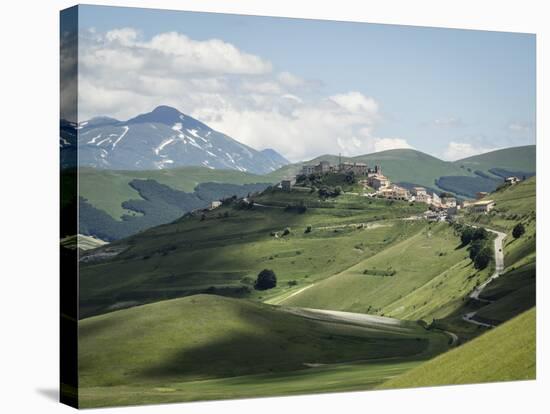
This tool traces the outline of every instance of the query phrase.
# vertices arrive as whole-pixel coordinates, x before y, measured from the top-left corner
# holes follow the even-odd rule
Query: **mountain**
[[[61,133],[62,167],[69,167],[71,158],[77,148],[79,166],[86,166],[103,169],[122,170],[148,170],[163,169],[187,166],[202,166],[213,169],[227,169],[262,174],[274,171],[287,163],[285,159],[273,150],[264,153],[247,146],[224,134],[212,129],[205,124],[168,106],[159,106],[151,112],[139,115],[126,121],[119,121],[113,118],[101,117],[82,122],[77,126],[66,123],[62,124]]]
[[[272,160],[273,162],[282,165],[280,166],[286,165],[291,163],[284,157],[276,151],[275,150],[270,148],[265,149],[260,152],[265,156]]]

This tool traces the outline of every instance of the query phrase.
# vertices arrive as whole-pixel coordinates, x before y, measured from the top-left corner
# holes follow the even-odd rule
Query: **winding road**
[[[480,298],[480,295],[489,283],[490,283],[501,275],[504,269],[504,265],[503,242],[507,234],[487,228],[485,229],[497,236],[494,241],[495,265],[495,270],[492,276],[475,289],[472,292],[469,296],[472,299],[480,302],[491,303],[491,300]],[[473,311],[465,314],[461,317],[465,321],[480,326],[491,328],[495,326],[491,324],[478,321],[474,319],[477,311]]]

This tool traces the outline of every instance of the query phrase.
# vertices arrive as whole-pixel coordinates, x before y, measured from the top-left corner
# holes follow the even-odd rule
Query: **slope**
[[[102,390],[111,389],[107,395],[127,394],[129,388],[141,391],[170,390],[178,382],[177,389],[186,389],[185,383],[215,378],[234,377],[261,373],[282,374],[291,371],[308,371],[309,366],[349,362],[376,363],[391,358],[397,358],[393,363],[424,359],[448,349],[447,335],[426,330],[417,324],[381,319],[363,323],[320,319],[309,314],[289,312],[284,309],[245,300],[230,299],[212,295],[198,295],[192,297],[155,303],[83,320],[79,326],[79,382],[83,398],[81,403],[84,407],[97,405],[95,398],[104,398]],[[135,404],[143,402],[139,396],[123,402]],[[243,379],[241,393],[247,393],[247,380]],[[186,400],[186,393],[175,393],[179,400]],[[324,390],[324,384],[317,383],[316,390]],[[258,391],[248,391],[250,397]],[[110,403],[119,404],[116,397]],[[264,388],[263,393],[274,392]]]
[[[419,231],[425,224],[420,221],[395,220],[423,212],[423,206],[347,195],[324,201],[315,194],[298,192],[285,193],[278,190],[272,190],[255,199],[256,205],[228,200],[225,205],[209,212],[188,215],[178,221],[151,229],[128,238],[111,243],[107,250],[119,253],[114,255],[100,248],[84,256],[80,274],[81,314],[86,315],[96,314],[122,306],[205,292],[213,292],[226,295],[252,297],[264,300],[299,289],[340,272]],[[262,292],[253,289],[253,283],[258,273],[265,268],[272,269],[277,273],[278,283],[276,288]],[[285,207],[300,204],[306,211]],[[283,234],[287,227],[289,234]],[[309,225],[312,231],[306,232]]]
[[[75,128],[78,132],[78,141],[77,145],[79,165],[119,170],[141,170],[162,169],[186,166],[203,166],[214,169],[229,169],[259,173],[269,173],[287,163],[274,151],[267,155],[235,140],[227,135],[212,129],[203,123],[168,106],[159,106],[151,112],[142,114],[123,122],[112,119],[94,119],[82,122]],[[75,151],[75,143],[65,137],[61,137],[62,161],[68,159],[62,153]]]
[[[517,147],[507,148],[486,153],[469,157],[455,161],[454,164],[462,168],[469,168],[472,170],[478,170],[489,173],[491,169],[499,168],[509,170],[512,172],[536,172],[536,145],[528,145]]]
[[[417,233],[339,273],[284,301],[285,305],[359,312],[389,316],[404,319],[423,319],[430,322],[434,317],[441,317],[448,314],[461,305],[463,299],[476,284],[481,282],[489,276],[490,269],[479,271],[473,268],[466,249],[460,247],[460,241],[452,227],[445,223],[423,224]]]
[[[383,383],[380,388],[387,389],[425,386],[446,385],[536,379],[536,312],[534,308],[460,347],[439,356],[402,375]]]
[[[160,170],[134,171],[111,170],[87,168],[80,168],[78,176],[79,182],[79,194],[86,199],[93,206],[104,211],[115,219],[120,221],[122,214],[126,214],[130,212],[122,207],[122,203],[129,200],[141,198],[139,193],[128,184],[134,180],[154,180],[161,184],[167,185],[175,190],[191,193],[197,185],[208,182],[234,184],[271,183],[262,176],[234,170],[214,170],[204,167],[184,167]]]
[[[353,157],[340,157],[344,161],[367,163],[370,167],[376,164],[381,164],[383,173],[387,176],[394,182],[403,182],[430,187],[434,187],[436,179],[442,176],[453,176],[472,175],[470,172],[453,163],[444,161],[416,150],[408,149],[395,149]],[[278,180],[297,174],[303,164],[315,164],[323,160],[329,161],[333,164],[337,164],[340,158],[336,155],[325,155],[315,158],[309,161],[285,166],[278,170],[266,176]]]

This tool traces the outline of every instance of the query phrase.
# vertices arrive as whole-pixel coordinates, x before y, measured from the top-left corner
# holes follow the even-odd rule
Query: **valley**
[[[534,318],[536,278],[535,207],[534,147],[509,148],[449,163],[412,149],[389,150],[357,157],[325,155],[306,162],[290,163],[273,150],[254,151],[171,108],[161,107],[124,122],[101,118],[77,126],[66,125],[62,152],[80,148],[83,166],[61,170],[62,182],[79,187],[78,199],[65,192],[61,215],[79,205],[79,229],[66,228],[62,246],[79,252],[79,339],[80,405],[84,407],[370,389],[448,383],[534,377],[530,350],[507,360],[491,372],[490,345],[519,320]],[[498,345],[503,354],[520,341],[529,350],[535,338],[527,331]],[[133,148],[134,166],[123,156],[125,147],[153,128],[141,150]],[[227,145],[230,160],[214,166],[207,157]],[[465,359],[473,361],[470,369],[456,369],[454,364]],[[503,181],[510,173],[520,177],[517,184]],[[486,260],[478,262],[475,251],[483,250]],[[270,281],[259,283],[263,273]],[[479,352],[479,361],[469,355]],[[515,234],[520,224],[524,233]]]
[[[490,214],[460,213],[452,223],[424,219],[425,204],[360,196],[352,192],[326,198],[298,188],[286,192],[274,186],[245,198],[228,198],[216,209],[188,213],[177,220],[83,253],[80,269],[81,406],[92,407],[115,404],[136,404],[158,402],[338,391],[429,384],[424,364],[444,367],[454,357],[448,353],[486,348],[484,337],[507,327],[507,321],[534,307],[535,270],[534,265],[533,222],[535,178],[488,195],[499,202]],[[461,243],[461,230],[470,223],[478,227],[488,225],[505,230],[504,265],[496,279],[494,262],[478,270],[469,256],[469,247]],[[512,370],[532,355],[527,352],[494,373],[481,361],[487,380],[534,377],[532,368]],[[271,269],[277,276],[277,285],[267,290],[257,290],[254,281],[261,269]],[[434,376],[440,384],[470,382],[473,374],[460,369],[444,380],[445,368]],[[527,232],[518,239],[510,235],[516,222],[526,223]],[[527,333],[517,340],[531,343],[532,337]],[[479,324],[463,319],[469,313]]]

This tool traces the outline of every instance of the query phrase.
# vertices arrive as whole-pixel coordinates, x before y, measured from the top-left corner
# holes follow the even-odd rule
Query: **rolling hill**
[[[413,369],[382,384],[379,388],[388,389],[443,385],[449,385],[505,381],[530,380],[536,378],[536,312],[534,308],[488,332],[482,335],[468,343],[441,355]]]
[[[536,172],[536,145],[528,145],[526,146],[514,147],[502,149],[458,160],[453,163],[461,168],[469,168],[474,171],[477,170],[490,173],[492,169],[504,169],[513,172],[523,172],[532,173]]]
[[[468,294],[476,284],[488,278],[491,270],[477,271],[473,266],[465,248],[461,248],[459,239],[452,228],[447,223],[423,225],[418,232],[372,256],[365,259],[297,294],[282,303],[287,306],[297,306],[367,313],[412,320],[423,319],[427,322],[449,315],[461,304],[462,298]]]
[[[129,185],[133,180],[153,180],[174,190],[191,194],[199,184],[208,183],[243,185],[261,183],[270,184],[271,182],[262,176],[234,170],[214,170],[203,167],[183,167],[163,170],[143,171],[100,170],[91,168],[80,168],[78,175],[80,196],[88,200],[94,207],[104,211],[116,220],[120,220],[124,214],[132,214],[129,210],[123,208],[122,204],[127,201],[141,198],[139,192]]]
[[[408,149],[394,149],[370,154],[353,157],[340,157],[344,161],[367,163],[370,167],[380,163],[383,173],[394,182],[403,182],[430,187],[435,186],[435,180],[444,175],[463,176],[473,175],[470,172],[451,162],[447,162],[419,151]],[[340,158],[336,155],[327,155],[317,157],[309,161],[285,166],[267,176],[279,180],[291,175],[295,175],[304,164],[315,164],[323,160],[329,161],[333,164],[337,164]]]
[[[114,240],[131,235],[156,225],[167,223],[196,208],[204,208],[211,202],[227,196],[236,195],[243,196],[295,175],[304,163],[288,164],[269,174],[259,175],[236,170],[199,167],[188,167],[151,170],[114,170],[90,168],[80,168],[78,173],[81,210],[81,233],[110,240]],[[477,191],[492,191],[502,183],[502,176],[469,169],[460,164],[445,162],[416,150],[400,149],[380,152],[352,158],[341,158],[344,160],[382,165],[383,171],[394,182],[408,188],[421,184],[432,192],[449,191],[472,199]],[[491,155],[485,165],[494,172],[498,169],[491,166],[512,165],[507,160],[526,151],[534,152],[534,146],[503,150]],[[324,159],[336,165],[340,157],[333,155],[324,155],[307,162],[314,164]],[[266,156],[280,158],[271,149],[261,152]],[[168,204],[162,194],[172,193]],[[186,202],[173,203],[174,196]],[[502,175],[507,171],[501,168],[497,172]],[[61,174],[75,174],[68,169]],[[108,120],[98,123],[100,125],[114,121]],[[499,153],[504,159],[499,162]],[[68,141],[75,138],[68,136]]]
[[[188,214],[174,221],[80,254],[80,405],[86,407],[321,392],[477,382],[533,378],[534,374],[534,310],[507,322],[534,305],[536,260],[535,241],[535,177],[488,195],[498,201],[491,214],[461,213],[456,220],[501,229],[509,233],[504,245],[505,271],[483,290],[480,301],[470,299],[470,292],[494,273],[492,264],[480,271],[474,268],[467,249],[460,242],[459,226],[418,218],[427,206],[403,201],[379,199],[350,194],[321,198],[318,193],[296,188],[288,192],[273,187],[244,199],[231,198],[214,210]],[[277,276],[277,286],[268,290],[254,290],[255,278],[262,269],[272,269]],[[476,318],[499,326],[493,330],[463,320],[463,314],[476,310]],[[518,239],[509,236],[516,223],[525,223],[526,233]],[[441,354],[456,344],[462,344],[455,350]]]
[[[408,363],[423,360],[448,349],[448,336],[442,333],[428,331],[415,323],[379,318],[360,320],[339,318],[310,311],[294,311],[250,301],[220,297],[213,295],[197,295],[192,297],[166,301],[119,311],[81,321],[79,327],[79,363],[80,407],[90,407],[111,404],[139,404],[167,397],[172,401],[184,401],[198,397],[196,387],[202,388],[201,399],[221,393],[225,397],[238,395],[243,396],[274,395],[283,392],[297,382],[301,385],[293,392],[303,392],[305,379],[308,391],[319,392],[334,389],[334,385],[314,380],[319,368],[327,374],[338,374],[343,368],[337,364],[356,362],[361,365],[345,374],[357,382],[357,369],[367,373],[371,387],[395,373],[411,367]],[[257,374],[264,374],[263,381],[274,384],[259,391],[250,385],[258,382]],[[357,385],[349,381],[338,387],[353,387]],[[404,363],[404,368],[395,369],[396,362]],[[286,385],[275,385],[283,381]]]
[[[116,241],[107,246],[108,251],[117,250],[119,254],[104,256],[101,248],[88,253],[80,267],[81,312],[83,316],[101,313],[117,307],[206,292],[232,296],[265,299],[290,292],[342,271],[356,263],[419,231],[425,224],[418,221],[406,221],[397,219],[422,212],[425,207],[402,201],[396,202],[346,195],[320,202],[317,194],[272,190],[253,198],[258,205],[251,208],[235,201],[203,214],[188,215],[172,223],[156,227],[122,240]],[[279,283],[277,288],[264,292],[251,289],[256,276],[264,268],[274,269],[278,276]],[[303,205],[306,211],[285,207],[289,205]],[[289,234],[283,236],[284,228],[289,228]],[[312,232],[306,232],[307,226],[312,226]]]

